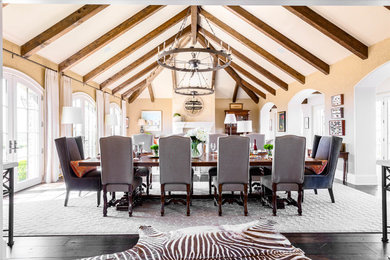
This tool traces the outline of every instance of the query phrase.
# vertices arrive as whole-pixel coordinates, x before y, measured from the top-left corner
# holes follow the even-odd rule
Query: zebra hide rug
[[[140,226],[140,237],[138,243],[131,249],[118,253],[93,257],[87,259],[91,260],[126,259],[145,259],[168,260],[189,259],[194,260],[203,259],[201,260],[210,259],[214,260],[221,259],[238,259],[242,260],[267,259],[308,259],[302,250],[293,246],[286,237],[274,230],[273,226],[273,222],[255,221],[237,225],[207,226],[191,227],[169,232],[160,232],[149,226]]]

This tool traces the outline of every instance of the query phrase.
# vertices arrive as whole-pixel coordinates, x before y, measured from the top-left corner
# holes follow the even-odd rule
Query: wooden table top
[[[213,154],[204,154],[201,158],[197,159],[192,159],[192,166],[197,167],[213,167],[217,166],[217,155]],[[159,167],[159,158],[153,158],[149,155],[144,155],[139,159],[133,159],[134,166],[147,167]],[[260,155],[255,157],[254,156],[250,158],[250,166],[272,166],[272,159],[267,159],[264,155]],[[88,159],[79,162],[79,166],[100,166],[100,159],[96,158]],[[322,162],[320,160],[316,160],[312,158],[305,158],[305,165],[322,165]]]

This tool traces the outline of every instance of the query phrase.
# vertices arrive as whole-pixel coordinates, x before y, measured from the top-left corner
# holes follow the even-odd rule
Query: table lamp
[[[237,122],[235,114],[226,114],[224,122],[224,124],[228,124],[229,126],[230,131],[230,135],[231,135],[232,127],[232,125],[237,123]]]
[[[79,107],[74,107],[64,106],[62,109],[61,125],[62,124],[67,125],[82,124],[83,122],[83,113],[81,108]]]
[[[144,133],[144,128],[143,128],[145,124],[146,126],[146,121],[144,119],[140,118],[139,120],[138,118],[138,124],[140,127],[140,133]]]
[[[252,121],[250,120],[246,120],[244,121],[237,121],[237,133],[248,133],[252,132]]]

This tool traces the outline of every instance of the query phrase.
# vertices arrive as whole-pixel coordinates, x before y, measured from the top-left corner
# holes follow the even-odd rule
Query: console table
[[[390,160],[378,160],[376,164],[381,165],[382,171],[381,189],[382,191],[382,241],[384,242],[388,242],[388,235],[387,214],[387,191],[390,191],[390,183],[388,183],[388,180],[390,180]]]
[[[3,196],[9,195],[9,213],[8,226],[8,230],[4,230],[4,231],[8,231],[8,245],[11,246],[14,244],[13,238],[14,224],[14,168],[18,166],[18,162],[6,162],[8,163],[3,163]]]

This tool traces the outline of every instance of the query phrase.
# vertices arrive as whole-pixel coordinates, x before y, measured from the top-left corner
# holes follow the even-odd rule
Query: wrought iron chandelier
[[[230,63],[232,59],[231,57],[230,48],[225,49],[221,43],[221,49],[212,49],[209,47],[201,48],[193,46],[186,48],[178,47],[177,44],[178,40],[182,37],[184,28],[186,26],[188,15],[187,15],[182,24],[177,34],[174,42],[166,48],[165,45],[162,51],[158,50],[158,57],[157,61],[160,66],[179,72],[182,76],[175,87],[174,92],[178,94],[194,96],[214,94],[214,86],[212,86],[211,82],[209,83],[204,74],[226,68]],[[212,33],[215,34],[208,20],[204,16],[203,18],[207,23]],[[218,58],[224,61],[223,63],[219,63]],[[205,43],[209,46],[209,42]]]

